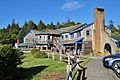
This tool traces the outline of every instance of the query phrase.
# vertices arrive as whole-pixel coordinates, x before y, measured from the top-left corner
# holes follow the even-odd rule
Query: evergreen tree
[[[18,38],[20,41],[21,42],[23,42],[23,39],[26,34],[31,30],[36,30],[37,29],[37,25],[31,20],[27,23],[26,21],[24,24],[21,30],[19,31]]]
[[[113,32],[115,29],[115,28],[113,24],[113,21],[111,19],[109,22],[109,26]]]
[[[20,41],[21,43],[23,40],[24,35],[28,32],[27,26],[28,26],[27,22],[25,22],[21,30],[19,31],[18,38]]]
[[[112,36],[116,38],[116,39],[120,39],[119,28],[116,28],[114,25],[112,20],[109,21],[110,24],[109,25],[111,29]]]
[[[43,24],[42,20],[40,20],[38,25],[37,30],[40,30],[38,31],[45,29],[46,27],[44,23]]]
[[[53,22],[50,23],[50,28],[54,30],[56,29],[55,24],[54,26]]]
[[[37,26],[31,19],[28,23],[28,29],[37,29]]]

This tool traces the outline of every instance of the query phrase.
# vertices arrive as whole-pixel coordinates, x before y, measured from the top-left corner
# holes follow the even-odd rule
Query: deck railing
[[[63,46],[60,41],[57,37],[54,37],[53,39],[53,43],[57,48],[57,50],[58,48],[61,53],[65,53],[64,47]]]
[[[36,39],[35,44],[53,44],[53,40],[37,40]]]

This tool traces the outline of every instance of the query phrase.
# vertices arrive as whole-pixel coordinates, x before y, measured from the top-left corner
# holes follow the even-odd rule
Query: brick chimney
[[[101,46],[102,40],[101,39],[102,35],[102,31],[105,30],[104,25],[104,9],[102,8],[95,8],[94,11],[94,21],[93,34],[93,50],[95,50],[99,52],[101,51]]]

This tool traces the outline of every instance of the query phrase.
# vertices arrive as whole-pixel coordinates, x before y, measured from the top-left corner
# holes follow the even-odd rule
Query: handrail
[[[74,63],[76,64],[73,64],[72,68],[72,72],[74,70],[78,63]]]
[[[62,54],[62,49],[64,52],[64,47],[63,46],[60,42],[60,41],[57,37],[53,37],[53,43],[61,52]]]
[[[75,77],[77,73],[77,70],[72,77],[73,80],[74,80]]]
[[[66,80],[69,80],[70,71],[68,71],[66,78]]]

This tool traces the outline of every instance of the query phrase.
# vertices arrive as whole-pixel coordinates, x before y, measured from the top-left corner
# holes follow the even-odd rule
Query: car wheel
[[[115,72],[120,73],[120,61],[117,61],[113,63],[112,68]]]

